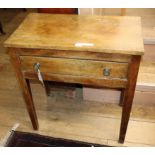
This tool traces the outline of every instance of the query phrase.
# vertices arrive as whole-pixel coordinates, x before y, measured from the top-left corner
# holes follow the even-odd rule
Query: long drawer
[[[45,73],[47,75],[52,74],[56,76],[60,75],[62,78],[63,74],[65,76],[72,76],[76,78],[80,77],[83,78],[96,79],[117,80],[124,80],[127,78],[128,64],[128,63],[113,62],[107,61],[84,60],[76,59],[61,58],[47,57],[26,56],[20,56],[21,62],[22,71],[25,72],[27,72],[35,74],[35,70],[34,68],[35,64],[39,64],[39,68],[41,72],[44,76]]]

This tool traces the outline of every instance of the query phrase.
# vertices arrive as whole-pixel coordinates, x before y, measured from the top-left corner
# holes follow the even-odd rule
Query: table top
[[[144,54],[143,40],[141,26],[141,21],[140,17],[128,16],[93,16],[71,15],[45,14],[37,13],[30,13],[13,34],[5,41],[4,46],[7,47],[23,48],[42,49],[70,50],[81,51],[88,51],[119,54],[140,55]]]

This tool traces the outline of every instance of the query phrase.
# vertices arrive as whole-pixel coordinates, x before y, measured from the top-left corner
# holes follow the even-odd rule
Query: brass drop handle
[[[34,69],[37,74],[38,78],[38,79],[41,83],[44,88],[44,83],[42,75],[39,68],[40,68],[40,64],[39,63],[35,63],[34,65]]]
[[[104,76],[109,76],[110,74],[110,69],[108,68],[104,68],[103,73]]]
[[[34,69],[37,73],[38,72],[40,65],[39,63],[35,63],[34,65]]]

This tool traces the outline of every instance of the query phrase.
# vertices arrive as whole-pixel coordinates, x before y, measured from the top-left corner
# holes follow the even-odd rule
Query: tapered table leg
[[[30,87],[29,80],[26,80],[23,75],[20,68],[20,60],[18,55],[16,51],[12,50],[10,52],[11,57],[11,61],[13,66],[15,70],[16,76],[21,88],[23,96],[24,97],[27,109],[28,112],[32,123],[34,129],[37,130],[39,128],[38,121],[36,113],[35,108],[33,101]]]
[[[123,102],[122,115],[120,131],[119,138],[119,142],[122,143],[124,142],[127,128],[129,119],[132,106],[133,99],[135,91],[136,84],[138,72],[139,70],[139,68],[141,56],[132,56],[131,62],[129,67],[128,76],[128,84],[126,90],[124,92]]]

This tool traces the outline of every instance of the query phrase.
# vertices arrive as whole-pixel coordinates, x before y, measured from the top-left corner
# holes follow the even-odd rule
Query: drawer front
[[[67,75],[80,76],[90,77],[99,78],[105,78],[114,79],[112,78],[126,79],[127,75],[128,65],[128,63],[121,63],[113,62],[99,61],[74,59],[60,58],[39,57],[27,56],[20,56],[22,69],[25,72],[35,72],[34,69],[34,64],[39,63],[40,65],[40,70],[42,74],[46,73],[55,74]]]

